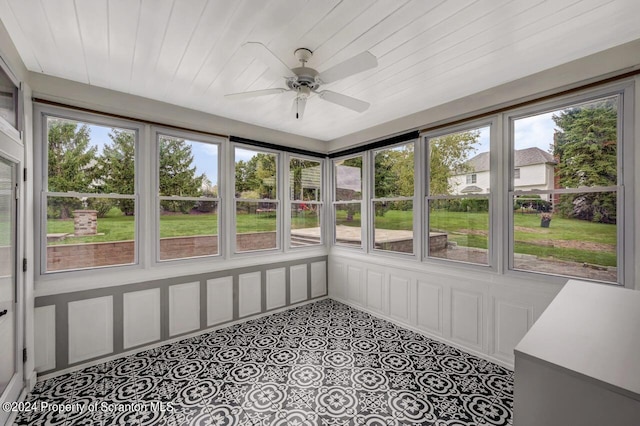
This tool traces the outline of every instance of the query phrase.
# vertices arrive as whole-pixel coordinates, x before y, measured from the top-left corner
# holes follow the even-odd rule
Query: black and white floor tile
[[[282,426],[403,425],[461,426],[472,425],[502,426],[512,424],[513,396],[513,374],[504,368],[331,300],[321,301],[229,327],[40,382],[26,400],[31,403],[70,404],[84,410],[24,412],[16,419],[18,425],[194,425],[245,426],[272,425]]]

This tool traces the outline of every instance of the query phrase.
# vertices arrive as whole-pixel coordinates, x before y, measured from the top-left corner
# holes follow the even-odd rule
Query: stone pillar
[[[74,220],[74,235],[77,236],[93,235],[97,234],[97,210],[73,210]]]

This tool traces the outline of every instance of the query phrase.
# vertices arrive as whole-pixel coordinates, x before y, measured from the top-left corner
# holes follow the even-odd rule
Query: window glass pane
[[[444,195],[459,195],[483,193],[490,193],[490,126],[472,130],[453,133],[429,139],[429,195],[433,196]]]
[[[362,200],[362,156],[346,159],[335,162],[335,186],[336,188],[335,201]]]
[[[238,201],[236,204],[236,252],[242,252],[277,248],[277,210],[278,204],[266,202],[242,202]]]
[[[612,97],[520,119],[514,121],[514,167],[521,169],[519,179],[514,182],[514,190],[575,188],[586,187],[604,187],[617,185],[617,145],[618,97]]]
[[[545,211],[519,207],[521,200],[517,198],[514,201],[514,268],[524,270],[612,282],[617,282],[617,226],[615,221],[599,221],[579,219]],[[554,196],[554,204],[565,203],[570,205],[590,207],[595,204],[604,210],[617,202],[615,192],[603,192],[600,193],[564,194]]]
[[[135,263],[135,222],[134,199],[86,198],[64,197],[47,197],[47,219],[46,243],[47,272],[129,264]]]
[[[514,165],[520,170],[519,178],[513,178],[514,192],[513,267],[517,269],[617,283],[617,192],[609,190],[593,192],[562,194],[559,190],[568,189],[614,187],[618,185],[618,130],[619,98],[614,96],[520,119],[514,121]],[[551,194],[533,195],[520,192],[529,189],[545,189]]]
[[[373,203],[375,215],[374,220],[374,246],[376,249],[413,254],[413,201],[377,201]]]
[[[168,201],[162,200],[160,212],[160,260],[166,260],[204,256],[217,255],[219,250],[218,235],[218,201]]]
[[[289,173],[290,189],[290,200],[321,201],[322,197],[321,191],[322,183],[321,163],[316,161],[292,158],[290,161]]]
[[[12,127],[17,128],[17,111],[18,89],[11,79],[7,75],[0,67],[0,117],[7,121]]]
[[[321,239],[320,214],[322,205],[317,204],[291,203],[291,246],[295,247],[321,244]]]
[[[135,194],[135,147],[136,133],[130,130],[113,128],[52,117],[47,117],[48,145],[48,192],[69,192]]]
[[[164,260],[216,255],[219,249],[218,234],[218,217],[219,203],[211,199],[218,197],[218,145],[164,135],[160,135],[158,140],[159,146],[159,195],[164,196],[199,197],[201,200],[183,200],[161,199],[159,203],[160,250],[159,259]]]
[[[159,135],[159,195],[164,196],[191,196],[196,197],[203,196],[216,198],[218,195],[218,145],[192,141],[163,135]]]
[[[357,203],[339,204],[335,205],[335,212],[336,222],[335,226],[336,240],[336,244],[356,246],[361,248],[361,203]]]
[[[277,199],[277,159],[276,154],[265,153],[239,148],[235,148],[235,184],[236,198],[251,199]]]
[[[375,186],[375,198],[413,197],[414,193],[414,144],[408,144],[389,149],[382,150],[375,153]]]
[[[489,198],[453,198],[451,199],[429,200],[429,232],[428,241],[429,257],[440,258],[486,265],[488,262]]]

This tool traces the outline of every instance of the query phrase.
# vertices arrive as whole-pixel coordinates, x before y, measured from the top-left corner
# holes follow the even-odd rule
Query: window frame
[[[394,144],[371,150],[367,152],[368,162],[368,189],[366,193],[368,218],[367,225],[367,252],[381,255],[398,257],[404,259],[419,259],[421,246],[420,238],[416,238],[416,233],[420,226],[420,208],[419,204],[420,182],[417,171],[420,165],[420,153],[421,137],[415,139],[411,139]],[[414,189],[412,197],[376,197],[375,190],[375,155],[379,152],[392,149],[409,144],[413,144],[414,151],[414,169],[413,173],[414,177]],[[375,248],[375,202],[383,201],[412,201],[413,253],[405,253],[397,251],[385,250]],[[363,192],[363,202],[365,197]]]
[[[143,269],[147,266],[148,248],[140,242],[145,240],[146,234],[139,218],[148,216],[146,205],[147,195],[141,190],[144,170],[143,159],[146,153],[140,152],[144,145],[140,142],[145,139],[146,131],[144,125],[135,121],[110,117],[103,115],[56,106],[42,105],[35,105],[34,110],[34,198],[36,225],[34,231],[37,241],[35,245],[35,255],[38,260],[38,278],[42,280],[57,279],[67,277],[78,277],[90,274],[97,270],[121,271]],[[132,196],[135,204],[134,229],[134,262],[126,264],[110,265],[55,271],[47,271],[47,197],[59,193],[48,191],[48,128],[46,122],[48,117],[56,118],[105,127],[113,127],[126,130],[132,130],[135,134],[134,151],[134,174],[135,178],[134,189]],[[76,195],[97,198],[123,198],[116,194],[89,193],[69,192],[60,194],[64,196]]]
[[[183,264],[201,262],[208,260],[214,261],[225,258],[226,247],[223,229],[225,229],[226,209],[224,205],[225,184],[221,177],[226,175],[224,168],[224,148],[226,139],[206,135],[198,133],[157,126],[152,126],[151,132],[152,138],[152,181],[154,221],[154,228],[152,234],[154,245],[152,265],[156,266],[177,263]],[[195,256],[164,260],[160,260],[160,215],[159,208],[160,202],[163,198],[187,201],[204,199],[200,197],[182,197],[160,196],[159,192],[160,172],[160,135],[170,137],[175,137],[195,142],[208,144],[217,146],[218,188],[218,198],[203,198],[207,201],[217,202],[218,206],[217,228],[218,234],[218,253],[213,255]]]
[[[569,279],[626,287],[633,286],[634,280],[633,252],[634,218],[633,208],[634,204],[633,193],[624,182],[633,182],[634,136],[634,107],[635,91],[633,81],[621,81],[566,96],[561,96],[509,111],[504,113],[504,148],[510,172],[504,175],[504,209],[507,214],[508,226],[504,257],[506,261],[505,274],[524,277],[542,276],[553,282],[564,283]],[[612,282],[574,276],[534,271],[528,271],[514,268],[515,241],[514,228],[513,196],[523,193],[532,194],[559,194],[573,192],[608,192],[614,188],[617,195],[617,211],[622,213],[617,215],[616,232],[617,282]],[[618,184],[613,187],[591,187],[586,190],[574,189],[515,191],[513,186],[515,162],[515,121],[521,119],[603,99],[603,98],[619,96],[617,124],[618,133],[617,158],[617,170]]]
[[[498,177],[501,172],[500,161],[501,157],[498,152],[498,138],[497,133],[499,114],[486,118],[465,122],[451,126],[443,127],[433,131],[421,133],[421,144],[424,150],[422,156],[424,165],[421,175],[423,190],[421,195],[422,221],[423,226],[420,238],[423,247],[421,259],[423,263],[431,263],[435,265],[455,265],[465,269],[480,270],[495,272],[499,270],[499,264],[500,253],[498,253],[499,227],[500,215],[496,206],[499,196]],[[429,195],[430,168],[429,145],[429,140],[442,136],[480,129],[489,126],[490,180],[490,193],[434,196]],[[451,259],[437,258],[429,256],[429,239],[427,235],[430,228],[429,200],[449,199],[452,198],[460,199],[469,198],[488,199],[488,225],[487,264],[483,264]]]
[[[229,141],[229,171],[228,188],[233,197],[230,197],[229,208],[230,214],[229,227],[232,231],[228,233],[229,241],[229,258],[247,257],[252,255],[269,254],[276,252],[284,252],[282,245],[282,235],[284,226],[283,201],[283,164],[284,151],[276,150],[264,147],[245,144]],[[276,199],[247,199],[237,198],[235,190],[236,184],[235,176],[236,152],[236,148],[255,152],[275,155],[276,159]],[[237,202],[257,202],[272,203],[277,205],[276,212],[276,247],[272,248],[237,252]]]
[[[308,156],[299,154],[289,153],[283,154],[283,161],[286,165],[286,171],[283,171],[286,177],[284,180],[284,193],[286,194],[285,201],[286,205],[283,209],[288,213],[283,217],[284,223],[284,234],[286,234],[285,251],[299,251],[312,249],[316,249],[326,245],[325,231],[326,227],[326,216],[325,205],[326,193],[325,184],[326,174],[325,172],[326,162],[324,158]],[[292,205],[302,203],[302,201],[291,200],[291,191],[289,175],[292,159],[318,162],[320,169],[320,182],[321,184],[319,201],[305,201],[304,204],[312,204],[318,206],[320,231],[320,242],[316,244],[304,246],[292,246],[291,241],[291,209]]]
[[[331,210],[330,215],[332,223],[331,236],[331,246],[358,251],[365,253],[367,252],[369,237],[369,232],[362,226],[368,224],[368,210],[364,207],[368,204],[365,203],[369,185],[370,164],[369,157],[370,151],[369,151],[332,158],[330,163],[331,171]],[[337,176],[336,167],[338,162],[348,160],[357,157],[362,157],[361,180],[361,196],[360,200],[356,200],[340,201],[336,200],[337,182]],[[360,215],[361,219],[360,234],[360,246],[337,243],[336,221],[336,205],[347,205],[349,204],[360,204]]]
[[[13,72],[9,66],[1,56],[0,59],[0,69],[8,78],[16,88],[16,98],[14,103],[16,119],[16,125],[14,126],[4,119],[5,118],[0,117],[0,131],[2,131],[14,139],[22,141],[24,122],[24,106],[22,101],[23,95],[23,87],[20,81]]]

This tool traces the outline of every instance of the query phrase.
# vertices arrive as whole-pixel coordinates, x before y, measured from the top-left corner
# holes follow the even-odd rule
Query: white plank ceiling
[[[329,140],[474,93],[640,38],[640,0],[211,0],[0,0],[0,17],[29,70],[129,93],[316,139]],[[291,67],[299,66],[292,52],[302,46],[315,52],[308,65],[321,71],[366,50],[377,56],[379,67],[322,87],[370,102],[370,110],[360,114],[314,97],[309,99],[304,119],[296,121],[291,111],[291,93],[246,100],[225,100],[226,93],[286,86],[283,78],[275,75],[262,63],[246,54],[241,45],[249,40],[263,43]]]

